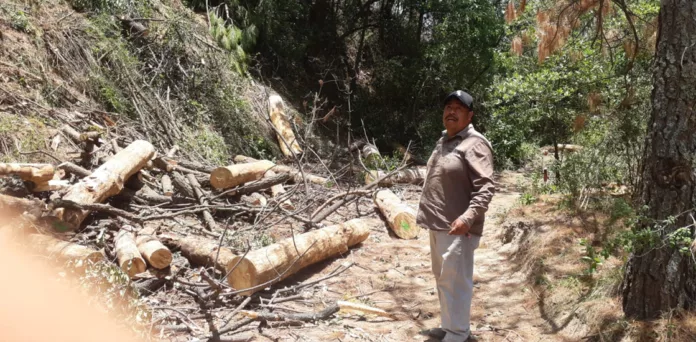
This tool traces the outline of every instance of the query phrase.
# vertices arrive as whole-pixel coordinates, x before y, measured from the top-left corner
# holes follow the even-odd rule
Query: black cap
[[[451,93],[445,98],[444,103],[447,103],[450,99],[455,98],[457,99],[463,104],[471,110],[473,110],[473,98],[471,95],[464,91],[460,90],[457,90]]]

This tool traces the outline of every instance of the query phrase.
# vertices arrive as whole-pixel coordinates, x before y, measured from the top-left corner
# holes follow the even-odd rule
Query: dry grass
[[[608,225],[610,214],[598,212],[575,212],[560,208],[561,197],[556,195],[541,195],[539,201],[530,205],[513,208],[506,216],[508,222],[525,221],[528,228],[512,258],[527,275],[527,281],[533,288],[537,298],[536,303],[543,318],[558,336],[572,340],[603,341],[696,341],[696,314],[686,313],[672,313],[664,315],[662,319],[649,322],[638,322],[625,318],[621,307],[620,287],[623,276],[623,256],[606,260],[591,275],[586,271],[588,266],[581,258],[587,254],[579,243],[580,239],[586,239],[599,251],[602,240],[616,227]]]

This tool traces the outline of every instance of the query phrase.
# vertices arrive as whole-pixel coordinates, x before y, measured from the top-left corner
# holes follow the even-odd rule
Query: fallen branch
[[[208,200],[205,197],[197,180],[193,174],[187,174],[187,179],[193,190],[200,204],[205,206],[209,204]],[[203,217],[206,224],[210,231],[217,231],[217,225],[210,211],[211,210],[203,210]]]
[[[122,217],[136,223],[141,224],[144,222],[142,218],[124,210],[116,208],[110,205],[106,204],[93,204],[77,203],[73,201],[61,199],[58,199],[51,202],[51,206],[54,208],[61,208],[77,210],[102,212],[113,216]]]
[[[294,314],[286,314],[262,312],[260,313],[249,311],[241,311],[242,314],[254,320],[265,321],[292,321],[313,322],[327,319],[334,314],[341,310],[338,305],[334,304],[318,312]]]

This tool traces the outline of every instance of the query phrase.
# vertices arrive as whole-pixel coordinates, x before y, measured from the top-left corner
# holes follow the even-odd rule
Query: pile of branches
[[[341,217],[338,224],[326,221],[333,213],[363,197],[372,195],[393,229],[405,226],[394,219],[407,210],[399,207],[402,203],[387,190],[378,190],[379,183],[401,170],[389,173],[363,186],[339,186],[334,175],[318,175],[320,167],[309,167],[295,154],[288,166],[238,155],[231,165],[215,166],[181,157],[177,145],[162,151],[129,130],[133,127],[116,125],[105,112],[83,113],[71,112],[51,139],[53,147],[67,150],[68,160],[62,160],[45,151],[34,152],[54,159],[56,163],[0,163],[0,214],[11,219],[0,227],[0,235],[15,238],[37,252],[62,261],[75,261],[85,264],[101,262],[114,264],[124,272],[142,295],[157,297],[172,291],[179,296],[178,305],[155,306],[153,310],[174,312],[182,315],[156,316],[151,328],[162,334],[185,334],[209,341],[236,341],[251,329],[260,329],[280,320],[284,324],[300,324],[329,318],[342,308],[391,317],[381,310],[345,302],[337,302],[311,313],[276,311],[279,303],[304,300],[313,287],[325,280],[339,275],[352,265],[343,265],[324,278],[275,289],[275,284],[313,263],[344,254],[352,247],[366,240],[374,223],[370,219]],[[289,219],[303,227],[284,240],[256,249],[238,242],[244,233],[276,226]],[[183,314],[195,302],[200,314]],[[194,319],[204,320],[207,328],[199,328]],[[415,228],[412,212],[408,212],[411,221],[406,226]],[[269,255],[273,255],[273,263],[267,262]]]

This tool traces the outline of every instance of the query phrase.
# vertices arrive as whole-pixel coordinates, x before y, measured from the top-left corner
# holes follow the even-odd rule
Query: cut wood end
[[[417,238],[420,232],[421,228],[417,225],[416,220],[412,214],[406,213],[400,213],[396,215],[394,222],[395,226],[394,232],[397,236],[403,239],[413,239]]]
[[[152,266],[157,269],[163,269],[167,267],[171,264],[172,260],[172,253],[167,249],[159,249],[154,251],[149,258],[149,262]]]
[[[138,257],[127,260],[120,264],[120,268],[131,278],[135,277],[135,275],[145,272],[147,268],[145,263],[143,259]]]
[[[270,110],[277,108],[281,110],[283,109],[284,103],[282,99],[279,95],[271,95],[269,98],[269,104]]]
[[[235,269],[227,276],[228,284],[236,290],[241,290],[250,288],[256,285],[253,280],[258,278],[257,271],[252,262],[246,258],[240,256],[236,256],[230,260],[227,266],[227,270]],[[262,289],[255,289],[257,290],[252,290],[241,293],[241,295],[248,296]],[[234,268],[236,264],[238,266]]]
[[[210,182],[211,186],[217,189],[221,189],[227,184],[229,179],[233,177],[232,171],[225,167],[218,167],[211,172],[210,178]]]

